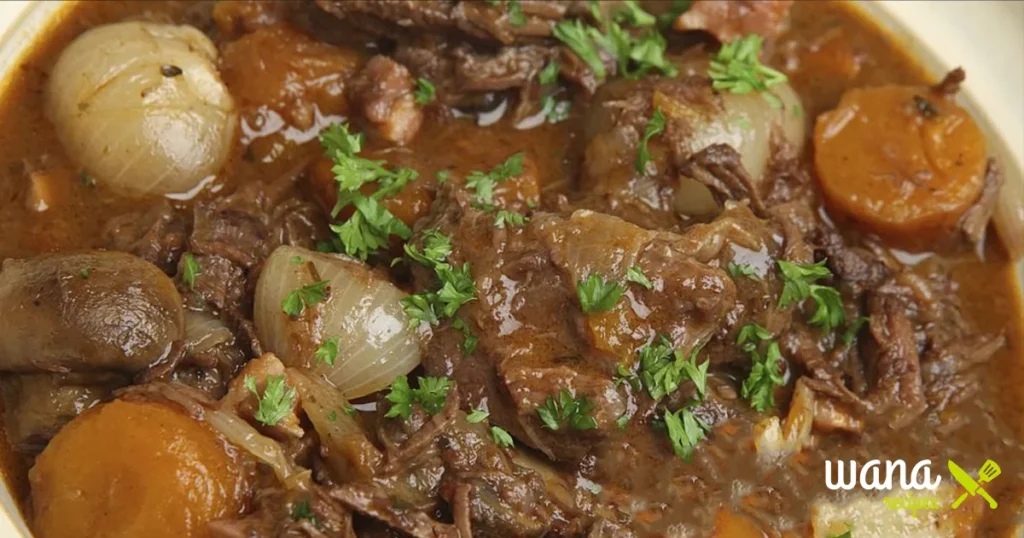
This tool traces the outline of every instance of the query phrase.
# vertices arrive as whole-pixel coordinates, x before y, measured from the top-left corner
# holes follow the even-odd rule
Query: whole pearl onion
[[[203,33],[193,27],[137,22],[126,22],[97,27],[82,34],[63,51],[51,74],[46,93],[47,111],[69,156],[98,182],[129,195],[184,193],[195,189],[204,179],[214,175],[222,168],[231,147],[237,119],[233,101],[217,71],[217,49]]]

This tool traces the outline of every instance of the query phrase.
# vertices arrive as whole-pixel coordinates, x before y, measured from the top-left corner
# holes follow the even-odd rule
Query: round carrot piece
[[[81,538],[207,538],[207,523],[214,520],[237,517],[243,510],[249,490],[244,469],[232,450],[211,429],[182,412],[163,404],[115,400],[84,413],[62,429],[37,459],[30,473],[35,534],[40,538],[76,537]]]
[[[969,114],[950,99],[926,88],[903,86],[886,86],[846,91],[836,108],[818,117],[814,135],[816,170],[828,207],[884,237],[917,243],[935,239],[955,228],[961,216],[981,196],[987,159],[984,135]]]

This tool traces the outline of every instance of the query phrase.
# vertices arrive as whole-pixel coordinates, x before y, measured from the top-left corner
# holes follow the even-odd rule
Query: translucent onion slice
[[[220,320],[215,316],[207,312],[200,312],[185,310],[184,314],[185,328],[185,349],[190,353],[201,353],[224,343],[230,342],[235,338],[230,329]]]
[[[266,349],[275,353],[287,366],[308,368],[323,376],[349,399],[357,398],[386,388],[397,376],[408,374],[420,363],[424,332],[409,328],[409,319],[400,303],[406,294],[362,263],[344,256],[320,253],[289,246],[280,246],[268,258],[257,283],[254,318],[258,336]],[[324,279],[329,282],[329,297],[294,319],[282,310],[282,302],[292,291]],[[338,338],[338,353],[332,365],[315,357],[316,350],[331,338]]]
[[[1007,251],[1013,260],[1020,260],[1024,253],[1024,178],[1013,170],[1004,170],[1005,180],[998,195],[993,215],[993,223]]]
[[[351,409],[342,392],[323,379],[298,369],[290,368],[287,375],[289,380],[299,393],[301,406],[319,435],[321,446],[321,454],[336,480],[340,482],[350,482],[371,477],[384,458],[382,453],[370,442],[357,418],[345,411]]]

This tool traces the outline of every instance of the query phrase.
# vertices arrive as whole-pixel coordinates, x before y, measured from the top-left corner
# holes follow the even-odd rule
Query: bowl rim
[[[890,0],[852,0],[870,19],[887,29],[895,42],[917,58],[927,72],[937,78],[959,65],[967,64],[968,80],[963,91],[964,102],[986,133],[993,152],[1000,157],[1007,179],[1024,180],[1024,91],[1024,1],[978,0],[956,0],[941,2]],[[0,95],[4,95],[10,82],[6,75],[16,68],[38,36],[63,19],[62,12],[81,0],[10,0],[0,3]],[[32,536],[5,482],[0,490],[0,537],[28,538]],[[1024,261],[1017,267],[1024,279]],[[987,58],[987,63],[981,63],[979,58]]]

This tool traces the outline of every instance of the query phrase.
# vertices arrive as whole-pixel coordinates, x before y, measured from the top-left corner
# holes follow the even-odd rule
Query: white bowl
[[[924,1],[887,0],[875,2],[858,1],[860,6],[885,27],[914,54],[932,74],[939,76],[957,66],[963,66],[969,73],[964,95],[976,118],[988,134],[993,151],[1000,157],[1009,180],[1020,180],[1024,164],[1024,1]],[[34,39],[69,2],[29,0],[9,0],[0,2],[0,96],[6,91],[6,75],[18,66],[22,56],[33,44]],[[9,492],[4,487],[0,492],[0,538],[31,537]]]

